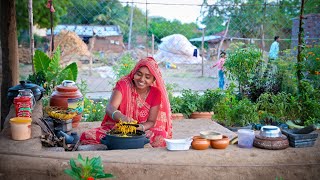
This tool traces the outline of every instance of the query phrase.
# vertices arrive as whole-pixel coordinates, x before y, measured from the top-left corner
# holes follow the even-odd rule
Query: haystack
[[[74,59],[80,59],[78,58],[82,56],[86,56],[90,57],[91,55],[90,50],[89,52],[88,47],[76,33],[74,32],[63,30],[54,38],[55,42],[54,41],[55,47],[61,46],[60,47],[62,53],[61,56],[61,62],[64,63],[68,63],[68,62],[73,60]]]

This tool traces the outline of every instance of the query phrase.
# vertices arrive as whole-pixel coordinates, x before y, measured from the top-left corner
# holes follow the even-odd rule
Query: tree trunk
[[[0,10],[1,18],[0,23],[1,23],[0,27],[1,31],[0,30],[1,44],[1,61],[2,65],[1,86],[1,128],[8,113],[10,108],[10,103],[8,100],[7,95],[8,89],[12,86],[17,85],[19,80],[19,71],[18,50],[18,46],[16,28],[16,19],[15,0],[9,1],[1,1],[0,6],[1,12]]]

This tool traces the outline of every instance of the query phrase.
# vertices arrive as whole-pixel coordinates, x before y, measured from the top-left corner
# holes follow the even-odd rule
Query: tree
[[[181,34],[185,36],[187,39],[201,36],[201,32],[197,30],[197,25],[194,23],[186,23],[182,24],[181,22],[177,20],[169,21],[162,17],[155,17],[157,18],[152,18],[148,28],[148,34],[150,37],[153,33],[155,37],[155,42],[160,43],[162,38],[173,34]]]
[[[47,2],[47,0],[34,0],[33,3],[33,17],[34,25],[36,25],[40,27],[41,28],[49,28],[50,26],[50,13],[49,9],[46,8]],[[25,30],[29,29],[28,10],[27,5],[28,7],[28,0],[18,0],[20,1],[16,1],[16,5],[17,29],[18,31]],[[60,20],[60,17],[67,13],[68,8],[71,4],[72,3],[68,0],[53,0],[53,4],[55,9],[55,12],[53,17],[54,25],[58,24]]]
[[[204,10],[203,13],[204,18],[202,23],[206,25],[208,32],[220,32],[227,18],[228,20],[231,16],[229,35],[247,38],[258,38],[263,37],[267,39],[272,39],[276,35],[285,38],[291,37],[292,18],[297,17],[299,12],[299,4],[300,0],[278,0],[277,2],[273,1],[261,0],[218,0],[214,5],[209,5],[206,0],[204,0],[202,5]],[[314,1],[309,1],[306,4],[305,11],[309,13],[319,13],[319,0]],[[290,42],[283,42],[282,47],[289,47]]]

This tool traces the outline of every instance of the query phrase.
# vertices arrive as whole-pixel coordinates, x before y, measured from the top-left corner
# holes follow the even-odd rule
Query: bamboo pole
[[[298,65],[297,70],[298,88],[298,91],[300,94],[301,90],[301,81],[303,76],[301,70],[301,65],[303,61],[302,55],[303,47],[302,47],[304,43],[303,40],[304,30],[302,26],[303,26],[303,19],[304,7],[305,1],[303,0],[301,0],[301,4],[299,20],[299,24],[298,41],[298,48],[297,61]]]
[[[29,0],[28,3],[29,20],[29,28],[30,44],[30,55],[32,66],[32,72],[35,73],[34,67],[33,64],[34,48],[34,41],[33,24],[33,1],[31,0]]]
[[[202,31],[202,40],[201,51],[202,53],[201,52],[202,62],[202,78],[204,75],[204,40],[205,28],[203,28]]]
[[[222,39],[220,42],[218,49],[217,59],[215,60],[218,60],[220,55],[221,47],[228,32],[228,30],[231,18],[230,17],[227,23],[227,27]]]

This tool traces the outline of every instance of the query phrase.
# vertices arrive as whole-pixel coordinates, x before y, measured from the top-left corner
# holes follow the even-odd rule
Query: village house
[[[207,53],[212,56],[216,56],[217,55],[220,42],[222,40],[225,33],[225,31],[221,31],[221,32],[208,36],[204,36],[204,42],[206,42],[208,43],[208,47],[210,52]],[[227,35],[225,38],[221,47],[221,50],[225,51],[230,45],[232,39]],[[202,37],[198,37],[200,38],[195,38],[188,40],[191,42],[202,42]]]
[[[92,50],[93,51],[102,51],[107,52],[118,53],[122,52],[125,48],[123,41],[123,36],[119,26],[115,25],[104,26],[100,25],[57,25],[54,29],[54,35],[58,34],[63,30],[74,32],[87,44],[89,45],[89,43],[94,37],[94,44]],[[48,36],[52,35],[51,34],[51,30],[49,29],[46,34]]]

